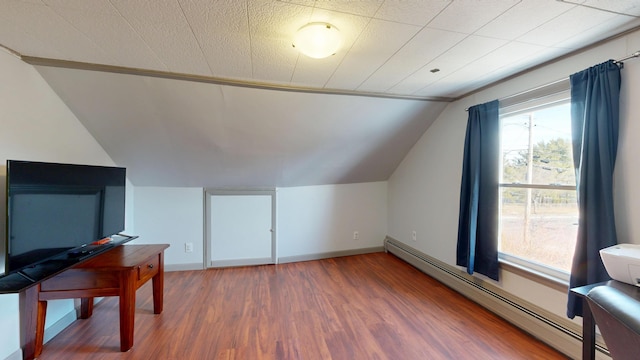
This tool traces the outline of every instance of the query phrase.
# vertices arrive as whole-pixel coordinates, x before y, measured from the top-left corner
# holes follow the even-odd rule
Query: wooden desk
[[[152,278],[154,313],[159,314],[163,309],[164,250],[170,245],[160,244],[158,245],[121,245],[96,256],[36,285],[31,287],[20,293],[21,338],[24,359],[33,359],[41,354],[43,346],[44,327],[48,300],[58,299],[81,298],[80,318],[85,319],[92,315],[94,297],[119,296],[120,348],[122,352],[127,351],[133,346],[134,338],[135,300],[136,289]]]
[[[586,296],[590,290],[598,286],[610,286],[640,301],[640,290],[635,286],[627,284],[614,280],[598,283],[583,286],[570,289],[570,291],[576,294],[582,299],[583,307],[583,337],[582,360],[595,360],[595,342],[596,338],[595,327],[595,322],[589,306],[587,302]]]

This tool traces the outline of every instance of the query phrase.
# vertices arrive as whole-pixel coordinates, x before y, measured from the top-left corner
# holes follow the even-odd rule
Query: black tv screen
[[[125,222],[125,192],[126,168],[7,160],[7,256],[6,273],[11,273],[44,261],[71,250],[83,247],[123,231]]]

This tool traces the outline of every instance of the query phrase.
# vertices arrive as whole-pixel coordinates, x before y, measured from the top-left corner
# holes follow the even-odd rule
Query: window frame
[[[514,95],[500,102],[500,114],[499,114],[501,142],[502,148],[502,124],[503,118],[540,110],[570,102],[570,84],[568,79],[549,84],[549,85]],[[502,267],[527,277],[533,277],[541,282],[545,282],[554,287],[567,288],[569,283],[570,273],[538,262],[515,255],[498,251],[498,259]],[[570,190],[576,191],[576,185],[556,185],[512,183],[498,182],[498,188],[537,189]],[[502,204],[499,200],[500,207],[499,220],[499,227],[502,228]],[[500,171],[503,172],[502,153],[498,159],[500,163]],[[502,232],[501,229],[498,233],[498,242],[502,241]],[[502,179],[502,174],[500,174],[500,182]]]

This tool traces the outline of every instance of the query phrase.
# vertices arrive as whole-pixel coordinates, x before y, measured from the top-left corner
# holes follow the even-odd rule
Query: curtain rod
[[[538,87],[515,94],[507,96],[503,98],[499,99],[501,101],[523,95],[523,94],[530,93],[543,88],[551,86],[556,85],[564,81],[566,81],[569,79],[562,79]],[[621,59],[613,60],[614,64],[623,65],[624,60],[627,60],[640,57],[640,50],[639,50]],[[469,111],[469,108],[466,108],[465,111]]]
[[[639,50],[626,57],[622,58],[623,59],[614,60],[614,63],[621,63],[626,60],[634,58],[640,57],[640,50]]]

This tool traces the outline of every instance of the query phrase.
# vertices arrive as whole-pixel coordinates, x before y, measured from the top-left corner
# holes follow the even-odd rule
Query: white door
[[[270,264],[275,263],[275,245],[274,218],[273,214],[275,194],[271,191],[248,192],[218,192],[212,191],[207,193],[208,233],[209,238],[208,261],[208,267],[219,267]]]

